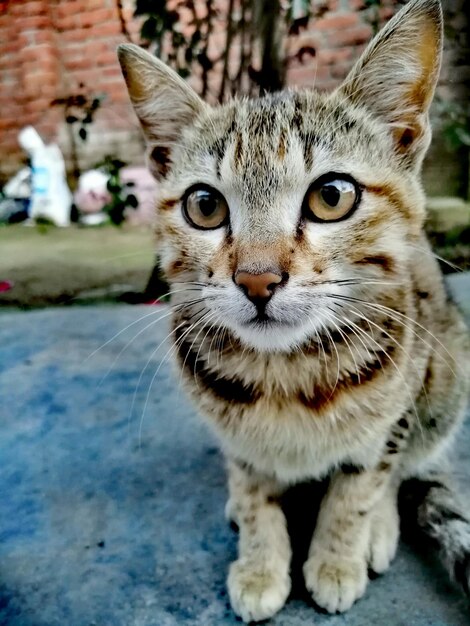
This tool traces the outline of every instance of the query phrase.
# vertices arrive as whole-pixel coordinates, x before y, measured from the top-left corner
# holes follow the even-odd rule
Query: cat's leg
[[[321,506],[308,557],[303,569],[306,586],[317,604],[331,613],[347,611],[354,602],[364,594],[368,580],[368,563],[370,528],[376,505],[381,501],[387,489],[388,475],[378,470],[359,470],[354,473],[339,471],[333,476]]]
[[[239,526],[239,557],[230,567],[228,579],[228,590],[233,610],[246,622],[263,620],[273,616],[285,603],[291,588],[290,574],[291,548],[284,515],[278,500],[280,493],[279,485],[274,481],[261,477],[248,467],[231,462],[229,466],[229,476],[230,508],[231,516]]]
[[[368,556],[368,566],[374,573],[381,574],[387,570],[395,556],[400,535],[400,520],[398,510],[398,497],[396,485],[390,485],[386,490],[383,497],[374,508],[371,518],[369,539]]]
[[[375,467],[369,468],[345,466],[334,474],[321,505],[317,523],[304,570],[305,583],[315,602],[321,607],[332,613],[345,611],[364,594],[368,581],[368,566],[380,573],[388,567],[395,553],[399,535],[399,520],[397,512],[396,478],[402,455],[408,444],[409,436],[409,423],[405,415],[392,427],[381,458]]]

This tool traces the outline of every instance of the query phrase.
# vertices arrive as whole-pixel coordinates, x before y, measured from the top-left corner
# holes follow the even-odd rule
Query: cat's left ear
[[[376,117],[387,123],[394,139],[397,152],[401,153],[410,164],[419,164],[429,144],[430,132],[428,113],[438,79],[442,53],[443,25],[441,6],[439,0],[412,0],[399,11],[373,40],[336,93],[354,103],[365,107]]]
[[[131,100],[142,127],[148,148],[148,165],[150,170],[158,180],[165,177],[171,165],[173,150],[185,127],[190,125],[207,106],[176,72],[159,60],[135,44],[123,44],[118,47],[118,56]]]

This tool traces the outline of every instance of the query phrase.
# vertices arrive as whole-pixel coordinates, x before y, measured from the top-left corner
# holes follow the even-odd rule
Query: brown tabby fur
[[[370,45],[343,85],[332,94],[288,91],[254,100],[234,100],[213,109],[203,103],[171,70],[133,45],[121,46],[120,57],[129,92],[147,137],[150,167],[160,182],[157,229],[161,266],[173,290],[172,341],[189,393],[218,435],[228,461],[230,497],[226,512],[240,527],[239,559],[230,568],[228,584],[233,610],[246,621],[266,619],[282,607],[290,591],[290,542],[278,497],[291,485],[308,479],[330,478],[304,569],[305,583],[317,604],[331,612],[344,611],[365,592],[368,567],[382,573],[395,554],[399,531],[396,492],[405,479],[413,478],[421,487],[413,501],[418,526],[439,543],[444,562],[451,573],[468,591],[470,572],[470,524],[444,477],[446,453],[463,416],[468,393],[468,339],[462,319],[446,293],[440,271],[423,233],[425,214],[419,169],[430,140],[428,112],[439,70],[442,25],[439,0],[412,0]],[[314,223],[300,209],[309,185],[328,171],[350,176],[359,182],[361,197],[357,211],[337,223]],[[229,225],[210,231],[193,229],[182,216],[181,197],[195,183],[206,183],[224,195],[230,211]],[[251,275],[274,271],[284,278],[265,309],[278,323],[251,323],[256,309],[233,280],[240,270]]]

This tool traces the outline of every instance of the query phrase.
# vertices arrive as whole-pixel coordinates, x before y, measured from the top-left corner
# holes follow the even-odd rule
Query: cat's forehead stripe
[[[341,138],[353,132],[364,145],[372,146],[374,139],[368,128],[353,110],[348,109],[345,103],[319,94],[289,93],[269,95],[259,101],[244,101],[228,104],[211,117],[207,119],[203,126],[203,134],[206,138],[206,151],[215,158],[216,177],[221,178],[221,163],[230,151],[234,172],[242,173],[242,164],[261,164],[265,168],[283,161],[294,144],[290,138],[297,137],[301,148],[305,167],[308,171],[313,167],[314,151],[318,145],[332,151],[341,144]]]

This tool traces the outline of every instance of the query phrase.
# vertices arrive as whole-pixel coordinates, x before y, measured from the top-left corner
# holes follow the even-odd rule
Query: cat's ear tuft
[[[342,98],[347,97],[351,102],[366,107],[376,116],[388,124],[393,135],[397,151],[407,156],[411,161],[419,163],[429,143],[430,135],[428,113],[438,79],[442,53],[442,12],[439,0],[412,0],[400,10],[371,42],[344,82],[337,91]]]
[[[138,46],[131,44],[123,44],[118,47],[118,56],[131,100],[142,127],[148,147],[148,167],[157,179],[165,177],[171,164],[173,148],[180,138],[185,127],[193,123],[195,119],[204,109],[206,105],[178,74],[162,62]]]

